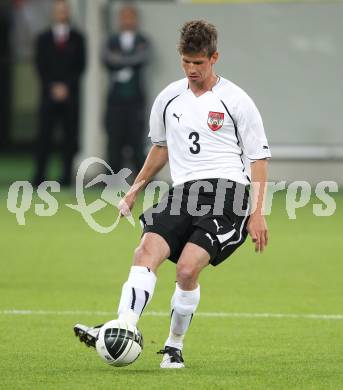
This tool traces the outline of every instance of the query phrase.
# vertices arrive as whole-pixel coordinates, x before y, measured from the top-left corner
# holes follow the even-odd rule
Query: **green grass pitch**
[[[122,283],[126,278],[133,251],[140,237],[139,224],[134,228],[126,221],[122,221],[117,229],[110,234],[102,235],[91,230],[77,213],[63,205],[75,202],[74,193],[65,191],[58,196],[60,206],[57,214],[52,217],[37,217],[32,210],[26,214],[26,226],[18,226],[14,215],[6,210],[6,193],[9,187],[3,186],[0,190],[1,261],[0,286],[0,389],[297,389],[343,389],[343,285],[342,192],[336,195],[337,210],[334,216],[326,218],[313,217],[311,204],[298,212],[296,220],[289,220],[284,209],[285,197],[283,192],[276,197],[271,215],[268,219],[270,231],[270,244],[264,255],[256,255],[249,241],[230,259],[217,268],[206,268],[201,277],[201,300],[198,313],[280,313],[286,315],[279,317],[218,317],[195,316],[185,340],[184,357],[188,368],[177,371],[159,370],[160,355],[155,354],[162,347],[168,331],[168,316],[143,315],[139,324],[145,343],[143,353],[137,362],[125,368],[115,368],[105,365],[93,350],[87,348],[74,337],[72,327],[74,323],[98,324],[112,317],[98,312],[113,312],[114,318]],[[174,288],[175,266],[168,261],[160,268],[155,296],[147,311],[168,312],[170,298]],[[288,314],[339,314],[338,319],[292,317]],[[101,211],[98,219],[110,224],[113,219],[113,208]],[[29,310],[29,314],[14,314],[14,310]],[[136,215],[141,207],[138,203]]]

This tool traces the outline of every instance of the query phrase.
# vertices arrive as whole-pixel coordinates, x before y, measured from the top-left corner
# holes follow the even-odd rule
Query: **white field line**
[[[343,320],[343,314],[304,314],[282,313],[245,313],[223,312],[199,312],[195,314],[198,317],[231,318],[265,318],[288,319],[299,319],[322,320]],[[39,310],[20,310],[12,309],[10,310],[0,310],[0,316],[31,315],[39,315],[46,316],[44,315],[67,316],[81,315],[90,316],[102,316],[113,317],[115,313],[114,312],[100,311],[67,310],[65,311]],[[151,311],[143,314],[143,315],[147,316],[160,317],[158,316],[165,317],[170,316],[170,312],[157,312]]]

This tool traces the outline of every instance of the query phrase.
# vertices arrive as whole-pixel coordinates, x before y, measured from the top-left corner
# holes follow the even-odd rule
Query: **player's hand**
[[[247,227],[248,232],[252,239],[252,241],[255,245],[255,252],[263,252],[268,243],[268,229],[264,215],[258,214],[252,214],[249,219]]]
[[[128,192],[119,203],[118,207],[121,217],[127,217],[131,215],[131,211],[133,207],[139,192],[145,184],[145,180],[141,180],[133,185]]]
[[[134,205],[136,198],[135,194],[131,193],[132,194],[128,193],[120,201],[118,206],[121,217],[127,217],[131,215],[131,211]]]

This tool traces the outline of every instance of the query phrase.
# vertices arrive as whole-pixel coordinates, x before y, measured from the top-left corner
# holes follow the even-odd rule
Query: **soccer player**
[[[218,59],[216,27],[203,20],[189,21],[183,25],[178,48],[186,78],[172,83],[157,96],[151,111],[149,135],[153,144],[143,167],[137,177],[134,184],[147,183],[169,160],[173,186],[168,195],[163,201],[165,207],[156,207],[147,211],[140,217],[144,227],[144,233],[140,243],[134,254],[133,264],[127,280],[123,286],[118,311],[119,318],[135,325],[153,296],[157,269],[167,258],[176,263],[176,288],[171,300],[171,316],[170,331],[162,351],[163,357],[160,368],[181,368],[185,366],[182,354],[183,340],[200,300],[199,274],[209,264],[216,266],[228,257],[242,244],[249,232],[257,252],[262,252],[268,241],[268,231],[263,212],[263,197],[267,175],[267,161],[270,157],[270,152],[259,112],[250,97],[238,86],[215,73],[214,66]],[[76,335],[88,345],[94,346],[99,331],[99,327],[91,328],[84,325],[75,325],[74,330]],[[142,186],[134,186],[121,202],[121,213],[125,215],[131,210]],[[248,207],[249,186],[253,188],[252,209]]]

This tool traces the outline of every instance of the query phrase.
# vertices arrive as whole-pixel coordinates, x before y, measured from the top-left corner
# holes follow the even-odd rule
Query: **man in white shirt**
[[[144,137],[145,107],[146,96],[144,81],[144,70],[151,57],[151,45],[149,39],[139,30],[139,16],[138,11],[133,5],[127,4],[119,9],[119,31],[108,38],[102,53],[102,61],[109,73],[109,83],[105,121],[105,125],[108,137],[107,158],[113,170],[118,172],[123,166],[125,149],[129,146],[132,156],[131,160],[135,173],[139,172],[145,157],[142,146]]]
[[[120,319],[135,325],[152,297],[156,281],[156,271],[166,258],[176,263],[176,287],[171,302],[171,316],[170,333],[161,352],[163,356],[161,368],[184,368],[184,361],[182,356],[183,340],[200,300],[199,274],[208,264],[217,265],[226,259],[242,244],[249,232],[257,252],[262,252],[268,242],[268,233],[263,211],[263,197],[267,175],[267,163],[270,153],[260,114],[250,97],[239,87],[215,73],[214,66],[218,59],[216,28],[205,21],[190,21],[182,27],[179,50],[186,78],[170,84],[157,97],[151,111],[149,135],[153,145],[142,169],[135,180],[135,184],[148,182],[169,160],[173,187],[163,201],[165,206],[157,213],[158,206],[144,212],[141,217],[144,227],[144,234],[134,256],[133,264],[127,281],[124,285],[118,311]],[[89,328],[77,324],[74,329],[80,340],[94,346],[98,332],[97,328]],[[131,210],[142,186],[127,193],[121,206],[121,211],[124,216]],[[248,185],[252,180],[253,194],[252,210],[249,216],[248,197]]]

